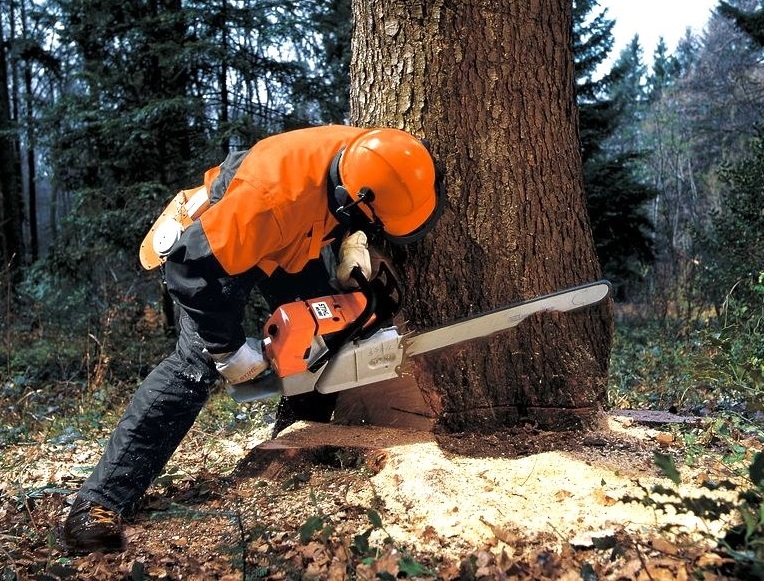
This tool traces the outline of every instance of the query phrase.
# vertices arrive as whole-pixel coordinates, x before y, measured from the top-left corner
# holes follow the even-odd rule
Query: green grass
[[[683,413],[706,414],[719,411],[740,413],[755,420],[761,416],[764,399],[764,333],[747,322],[722,327],[718,321],[712,321],[688,331],[680,332],[678,325],[635,321],[617,327],[611,359],[609,390],[610,405],[619,408],[658,409],[663,410],[675,409]]]

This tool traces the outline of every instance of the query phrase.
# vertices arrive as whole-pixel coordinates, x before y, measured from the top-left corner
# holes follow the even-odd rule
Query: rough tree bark
[[[435,231],[417,247],[393,252],[402,268],[407,295],[406,318],[413,329],[422,329],[526,298],[599,279],[600,273],[585,207],[574,95],[571,31],[572,6],[570,0],[353,0],[353,54],[351,66],[351,121],[361,126],[398,126],[431,140],[446,169],[448,208]],[[413,373],[425,403],[442,428],[452,431],[488,431],[530,420],[550,429],[582,426],[594,421],[605,394],[612,330],[611,305],[605,304],[579,313],[535,316],[511,332],[420,358]],[[369,389],[343,393],[345,408],[370,409]],[[418,406],[404,401],[397,406],[422,414]]]

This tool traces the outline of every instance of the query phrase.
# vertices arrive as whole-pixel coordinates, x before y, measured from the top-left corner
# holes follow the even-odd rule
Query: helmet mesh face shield
[[[436,174],[434,160],[423,143],[408,133],[397,129],[374,129],[363,134],[350,143],[343,153],[338,167],[342,183],[353,201],[358,201],[360,193],[369,189],[373,193],[358,205],[371,221],[379,221],[387,238],[392,242],[405,244],[423,237],[439,214],[440,202],[436,186]]]

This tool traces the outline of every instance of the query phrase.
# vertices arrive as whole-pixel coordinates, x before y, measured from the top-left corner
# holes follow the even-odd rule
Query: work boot
[[[74,503],[64,524],[63,535],[63,545],[68,552],[77,553],[108,552],[121,551],[124,547],[124,541],[121,518],[119,514],[100,505],[77,498]]]

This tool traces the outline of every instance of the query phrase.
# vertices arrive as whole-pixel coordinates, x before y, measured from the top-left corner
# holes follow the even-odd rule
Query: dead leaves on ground
[[[124,553],[73,557],[64,555],[56,543],[56,530],[68,510],[64,489],[46,488],[33,491],[3,485],[0,506],[0,579],[86,579],[97,581],[116,579],[240,580],[244,579],[346,581],[409,578],[441,580],[519,580],[524,579],[675,581],[700,578],[706,581],[728,579],[717,573],[732,564],[721,555],[674,539],[633,537],[616,525],[603,538],[602,531],[593,531],[591,542],[574,542],[553,532],[532,536],[502,524],[492,528],[495,538],[484,547],[472,547],[426,523],[417,542],[403,543],[387,530],[396,527],[399,516],[385,510],[385,500],[377,497],[371,475],[385,469],[387,454],[342,453],[324,446],[319,453],[285,454],[289,461],[281,463],[269,456],[260,456],[260,462],[244,463],[232,474],[223,478],[213,470],[189,474],[179,470],[150,493],[125,530],[130,544]],[[616,500],[595,489],[594,507],[613,505]],[[54,464],[45,466],[45,474],[61,474]],[[572,493],[565,487],[556,491],[561,500]]]
[[[522,579],[674,581],[727,579],[711,573],[697,577],[698,569],[719,570],[725,565],[723,557],[661,538],[638,542],[619,529],[609,533],[608,542],[581,543],[578,547],[550,535],[524,539],[520,531],[504,530],[492,545],[457,558],[435,553],[415,553],[413,547],[403,547],[381,534],[360,544],[357,537],[371,530],[367,509],[337,501],[339,494],[316,497],[316,489],[342,490],[343,486],[357,486],[366,478],[362,469],[340,470],[314,467],[302,485],[285,490],[276,483],[254,480],[222,483],[210,489],[209,481],[197,489],[192,482],[176,484],[162,503],[155,493],[125,530],[130,542],[127,552],[116,554],[95,554],[71,558],[62,554],[56,545],[55,530],[68,510],[62,494],[48,493],[19,508],[15,498],[4,497],[0,515],[3,539],[3,579],[87,579],[95,581],[118,579],[239,580],[243,579],[339,581],[390,580],[400,578],[456,580],[518,580]],[[300,541],[300,528],[310,513],[322,512],[328,528],[317,528],[304,542]]]

